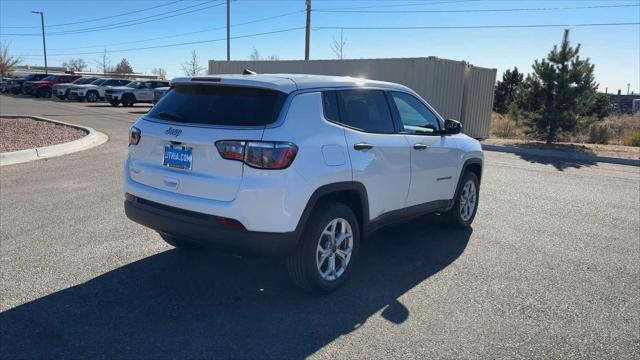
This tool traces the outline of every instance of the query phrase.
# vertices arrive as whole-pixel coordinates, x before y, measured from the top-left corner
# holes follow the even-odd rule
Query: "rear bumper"
[[[200,245],[243,254],[263,255],[270,256],[286,255],[295,249],[299,237],[296,232],[280,233],[260,232],[222,228],[218,223],[209,219],[209,215],[185,210],[164,205],[139,198],[135,200],[125,200],[124,205],[126,216],[133,221],[162,233],[180,238],[182,240]]]

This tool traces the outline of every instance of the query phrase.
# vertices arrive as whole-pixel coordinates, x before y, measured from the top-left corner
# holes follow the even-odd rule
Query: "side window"
[[[118,80],[118,86],[123,86],[129,83],[131,81],[129,80]]]
[[[341,123],[367,132],[378,133],[394,133],[395,131],[389,107],[384,92],[379,90],[357,90],[343,90],[337,91],[341,112]]]
[[[392,98],[398,111],[400,119],[404,127],[404,131],[411,134],[426,135],[430,135],[438,132],[440,128],[438,119],[434,113],[425,105],[412,95],[400,92],[391,92]]]
[[[323,105],[324,115],[327,120],[338,122],[340,121],[339,114],[337,98],[335,91],[323,91],[322,94]]]

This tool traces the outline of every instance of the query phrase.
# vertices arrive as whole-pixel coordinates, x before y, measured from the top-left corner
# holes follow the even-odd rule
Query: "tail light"
[[[295,144],[288,142],[249,141],[224,140],[216,142],[216,147],[221,156],[226,159],[241,161],[250,166],[255,168],[266,169],[284,169],[290,166],[295,158],[298,149]]]
[[[129,145],[136,145],[139,143],[141,136],[141,130],[135,127],[131,127],[129,131]]]

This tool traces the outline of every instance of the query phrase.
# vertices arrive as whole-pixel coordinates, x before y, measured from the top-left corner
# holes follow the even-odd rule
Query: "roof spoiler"
[[[242,73],[242,75],[255,75],[258,73],[249,69],[245,68]]]

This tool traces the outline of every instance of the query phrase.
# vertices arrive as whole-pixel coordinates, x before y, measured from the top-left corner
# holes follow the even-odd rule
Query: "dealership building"
[[[460,120],[464,126],[462,131],[475,138],[487,138],[489,134],[495,82],[497,70],[473,66],[465,62],[442,59],[434,57],[420,58],[359,59],[339,60],[300,60],[270,61],[266,60],[252,61],[221,61],[209,60],[208,74],[241,74],[245,68],[259,73],[308,74],[346,76],[358,77],[403,84],[414,90],[433,106],[443,117]]]

